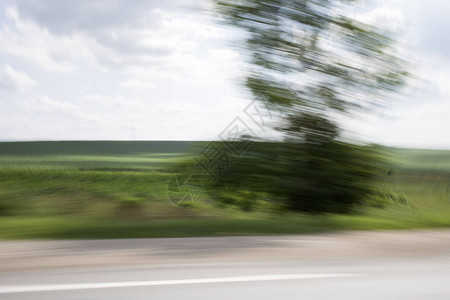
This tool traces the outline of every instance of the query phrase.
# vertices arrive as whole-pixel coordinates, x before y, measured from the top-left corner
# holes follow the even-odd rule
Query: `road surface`
[[[450,299],[450,230],[429,231],[353,232],[320,235],[207,238],[104,240],[62,241],[0,241],[0,299],[261,299]]]

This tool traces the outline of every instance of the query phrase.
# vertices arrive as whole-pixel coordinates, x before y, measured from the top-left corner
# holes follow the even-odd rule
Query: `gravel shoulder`
[[[450,255],[450,229],[436,230],[390,231],[353,231],[328,234],[267,236],[235,237],[187,238],[96,240],[22,241],[0,241],[0,272],[32,270],[95,267],[107,267],[153,265],[247,262],[279,260],[316,261],[376,258],[391,257],[418,257],[426,255]]]

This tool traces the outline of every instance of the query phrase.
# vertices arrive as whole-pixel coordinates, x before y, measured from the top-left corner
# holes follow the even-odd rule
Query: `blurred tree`
[[[275,186],[271,191],[285,197],[290,208],[314,212],[347,210],[367,196],[370,190],[367,185],[363,186],[373,175],[372,159],[366,156],[368,150],[344,143],[340,140],[341,129],[334,118],[339,115],[350,115],[384,106],[391,95],[404,86],[409,75],[406,71],[406,62],[399,57],[394,41],[387,32],[371,25],[365,24],[347,16],[354,0],[215,0],[215,7],[225,23],[244,31],[242,43],[237,44],[248,61],[245,84],[257,100],[264,102],[269,107],[283,112],[283,121],[275,128],[285,134],[285,147],[277,153],[272,153],[268,161],[257,160],[259,164],[269,163],[280,172],[272,172],[270,183]],[[246,168],[234,171],[249,173],[248,163]]]

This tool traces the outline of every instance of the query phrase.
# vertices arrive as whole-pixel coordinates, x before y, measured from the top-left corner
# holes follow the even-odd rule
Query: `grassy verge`
[[[128,220],[106,219],[73,216],[69,217],[6,217],[0,218],[0,239],[95,239],[122,238],[188,237],[217,236],[233,236],[256,235],[285,234],[317,233],[344,230],[365,230],[408,229],[450,227],[450,215],[437,212],[406,214],[401,215],[395,214],[391,215],[384,213],[369,215],[346,215],[308,216],[300,215],[280,216],[195,219],[167,219],[147,221],[143,220]]]

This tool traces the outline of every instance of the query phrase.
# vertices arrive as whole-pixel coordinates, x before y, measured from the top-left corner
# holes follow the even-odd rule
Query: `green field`
[[[167,199],[167,183],[176,171],[175,166],[191,158],[199,152],[205,142],[162,141],[158,142],[42,142],[0,143],[0,238],[111,238],[158,237],[270,234],[286,234],[354,229],[364,230],[436,227],[450,226],[450,151],[395,149],[388,148],[384,150],[389,158],[391,171],[379,181],[379,189],[395,196],[386,208],[364,207],[350,215],[324,215],[316,216],[270,210],[264,204],[248,213],[233,205],[218,205],[213,191],[206,191],[201,200],[191,207],[176,207]]]

